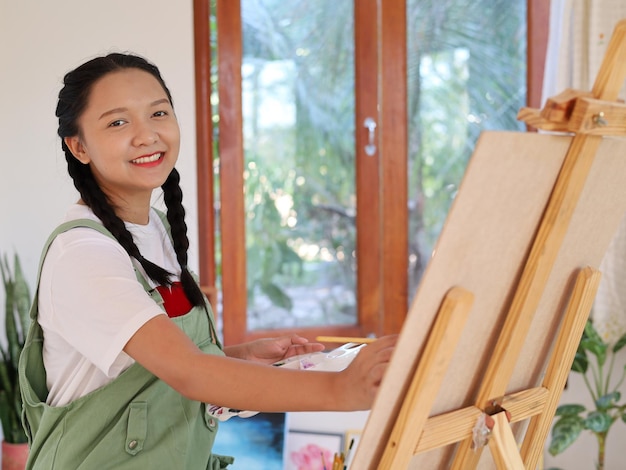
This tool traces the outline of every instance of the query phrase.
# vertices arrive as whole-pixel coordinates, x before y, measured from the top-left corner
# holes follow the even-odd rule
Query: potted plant
[[[614,371],[616,353],[626,346],[626,334],[622,335],[613,345],[605,342],[589,320],[586,325],[571,370],[582,375],[586,387],[589,392],[594,403],[594,409],[588,410],[583,404],[566,404],[559,406],[556,412],[557,419],[552,428],[552,436],[548,451],[553,455],[560,454],[576,440],[583,430],[588,430],[596,436],[598,446],[596,469],[604,470],[606,437],[613,424],[620,420],[626,423],[626,402],[622,402],[619,388],[626,377],[626,363],[621,370],[621,374],[616,381],[612,375]]]
[[[12,269],[6,255],[0,259],[0,267],[5,293],[5,340],[0,348],[0,421],[4,437],[2,443],[2,470],[12,470],[23,469],[28,452],[27,437],[22,427],[21,420],[22,401],[19,388],[18,367],[18,360],[23,347],[30,320],[29,315],[31,300],[29,289],[23,274],[17,253],[14,258]]]

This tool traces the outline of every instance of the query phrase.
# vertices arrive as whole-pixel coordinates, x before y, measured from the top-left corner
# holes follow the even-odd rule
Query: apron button
[[[138,443],[136,440],[133,440],[129,442],[128,446],[130,450],[132,450],[136,448]]]

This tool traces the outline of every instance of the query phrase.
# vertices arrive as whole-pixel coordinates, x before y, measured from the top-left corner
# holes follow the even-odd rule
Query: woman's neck
[[[136,206],[125,204],[114,206],[115,214],[121,219],[126,222],[138,225],[147,225],[149,222],[150,204],[140,206]],[[79,199],[78,204],[83,205],[88,205],[81,199]]]

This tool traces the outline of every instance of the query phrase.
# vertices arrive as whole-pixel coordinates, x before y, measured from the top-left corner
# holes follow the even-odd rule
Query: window
[[[376,0],[288,0],[216,0],[216,5],[195,1],[196,76],[198,117],[198,173],[201,281],[222,316],[226,343],[264,336],[276,329],[300,330],[310,338],[317,334],[383,334],[398,331],[467,162],[478,134],[484,129],[522,129],[514,115],[527,100],[536,106],[547,32],[547,8],[538,1],[384,0],[381,5]],[[526,41],[526,18],[532,35],[533,41]],[[211,96],[219,112],[208,103]],[[212,158],[214,141],[219,149]]]

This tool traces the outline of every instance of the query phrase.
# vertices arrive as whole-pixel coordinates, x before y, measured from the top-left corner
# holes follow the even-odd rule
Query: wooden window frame
[[[355,35],[361,39],[362,48],[355,51],[355,61],[363,63],[355,75],[356,86],[367,88],[369,96],[380,96],[381,108],[374,107],[371,101],[355,101],[357,159],[364,144],[365,134],[358,131],[365,116],[376,115],[381,129],[395,129],[393,138],[381,132],[380,151],[357,171],[357,200],[363,201],[374,215],[367,219],[357,217],[357,247],[369,242],[380,247],[379,251],[359,260],[359,275],[357,279],[357,295],[360,300],[357,326],[306,328],[306,336],[312,337],[322,334],[353,335],[373,334],[380,335],[400,332],[407,310],[408,220],[406,214],[407,129],[406,114],[406,0],[356,0],[355,5]],[[213,134],[211,96],[210,0],[193,0],[196,104],[196,123],[199,254],[199,274],[202,287],[213,305],[217,304],[215,261],[216,229],[214,214]],[[218,42],[221,46],[218,56],[218,90],[220,98],[220,176],[243,183],[244,168],[241,93],[242,32],[240,1],[217,0]],[[229,312],[221,317],[225,345],[284,333],[280,330],[247,331],[247,299],[243,296],[232,295],[246,279],[244,192],[232,192],[220,185],[220,224],[222,252],[222,311]],[[540,107],[548,33],[550,4],[544,0],[527,0],[527,106]],[[380,27],[380,42],[368,40],[367,33]],[[363,71],[377,69],[378,61],[385,74],[381,76]],[[374,19],[369,12],[376,5],[380,16]],[[377,48],[381,56],[371,55],[372,48]],[[372,230],[372,224],[380,229]]]

